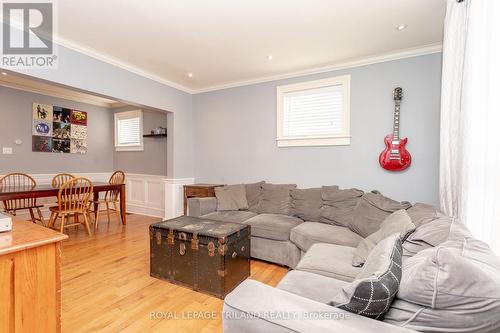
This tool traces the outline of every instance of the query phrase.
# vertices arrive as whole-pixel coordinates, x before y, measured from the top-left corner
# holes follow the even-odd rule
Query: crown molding
[[[297,77],[328,72],[352,68],[385,62],[402,59],[442,52],[442,43],[435,43],[416,48],[405,49],[379,55],[361,58],[354,60],[335,64],[327,66],[297,71],[285,74],[280,74],[269,76],[248,80],[236,81],[204,88],[194,90],[192,94],[196,94],[232,88],[249,85]]]
[[[141,76],[190,94],[193,94],[193,90],[189,88],[174,82],[161,77],[152,73],[126,63],[119,60],[113,57],[108,56],[95,50],[79,45],[73,42],[67,40],[60,37],[55,37],[54,40],[57,44],[93,58],[104,62]]]
[[[65,92],[61,91],[55,91],[48,88],[40,86],[38,87],[26,85],[21,83],[4,81],[0,77],[0,86],[39,94],[73,101],[94,105],[106,108],[115,108],[114,104],[118,104],[118,102],[108,103],[96,100],[91,97],[91,95],[83,97],[76,93],[74,94],[69,91]]]
[[[328,72],[364,66],[379,63],[442,52],[442,43],[429,44],[419,47],[399,50],[378,55],[364,57],[349,61],[340,63],[282,74],[267,76],[248,80],[234,81],[198,89],[192,89],[179,84],[131,65],[125,63],[112,57],[107,56],[94,50],[78,45],[74,43],[58,37],[59,38],[55,38],[56,43],[63,46],[88,56],[152,80],[190,94],[196,94],[231,88],[285,79]]]

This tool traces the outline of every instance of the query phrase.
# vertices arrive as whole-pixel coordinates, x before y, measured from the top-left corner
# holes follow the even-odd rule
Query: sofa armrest
[[[216,211],[217,207],[217,201],[216,197],[206,197],[202,198],[188,198],[188,216],[198,217],[204,215],[211,213]]]
[[[350,313],[326,304],[318,302],[272,287],[251,279],[247,279],[228,295],[224,299],[223,316],[223,333],[240,333],[293,332],[322,333],[326,332],[345,333],[362,333],[373,332],[396,333],[409,333],[414,331]]]

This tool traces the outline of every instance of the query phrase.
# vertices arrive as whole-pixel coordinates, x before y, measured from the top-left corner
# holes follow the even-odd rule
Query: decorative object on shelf
[[[143,137],[167,137],[167,128],[162,127],[158,127],[153,130],[150,131],[150,134],[144,134]]]
[[[154,129],[154,133],[151,134],[157,134],[157,135],[161,134],[165,134],[167,133],[167,129],[163,127],[158,127]]]
[[[393,128],[393,133],[386,136],[384,140],[386,147],[379,157],[379,162],[382,167],[383,168],[389,171],[402,171],[409,167],[411,163],[411,154],[406,150],[407,138],[400,138],[400,134],[399,130],[400,126],[400,106],[403,95],[403,90],[399,86],[393,90],[393,97],[395,102],[395,106]]]
[[[33,103],[32,142],[32,151],[37,152],[46,152],[69,153],[85,154],[87,151],[87,124],[88,116],[86,112],[55,106],[38,103]]]

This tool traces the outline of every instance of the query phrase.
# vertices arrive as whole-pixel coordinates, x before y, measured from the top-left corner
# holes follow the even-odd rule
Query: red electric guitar
[[[400,115],[400,106],[403,94],[402,88],[398,87],[394,89],[393,93],[395,104],[393,133],[386,136],[384,140],[386,148],[379,156],[379,162],[382,167],[383,168],[390,171],[401,171],[409,167],[411,163],[411,156],[405,147],[409,139],[405,138],[401,139],[399,135]]]

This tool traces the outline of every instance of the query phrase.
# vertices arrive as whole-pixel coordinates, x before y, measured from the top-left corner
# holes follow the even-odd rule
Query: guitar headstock
[[[393,96],[395,101],[401,101],[403,96],[403,91],[401,87],[396,87],[398,88],[395,88],[393,92]]]

